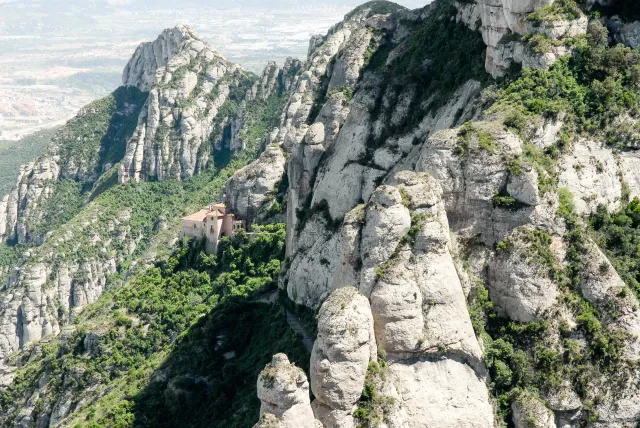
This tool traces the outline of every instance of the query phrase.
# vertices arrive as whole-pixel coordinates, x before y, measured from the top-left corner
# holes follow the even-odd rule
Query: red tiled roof
[[[183,218],[182,219],[182,220],[187,221],[204,221],[205,218],[209,212],[209,210],[208,209],[204,209]]]

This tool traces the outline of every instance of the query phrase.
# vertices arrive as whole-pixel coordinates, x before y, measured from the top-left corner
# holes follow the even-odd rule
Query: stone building
[[[232,236],[235,231],[244,228],[244,222],[235,219],[235,216],[231,213],[227,213],[227,209],[224,203],[216,203],[204,209],[185,217],[181,221],[181,235],[198,239],[202,238],[206,238],[206,251],[209,253],[216,253],[220,237]]]

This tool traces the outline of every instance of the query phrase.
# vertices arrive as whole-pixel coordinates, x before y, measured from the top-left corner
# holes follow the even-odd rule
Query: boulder
[[[303,370],[290,363],[288,357],[284,354],[276,354],[271,361],[259,375],[257,383],[257,394],[261,402],[260,415],[260,420],[254,427],[309,428],[322,428],[321,424],[315,420],[310,404],[309,393],[309,384]]]

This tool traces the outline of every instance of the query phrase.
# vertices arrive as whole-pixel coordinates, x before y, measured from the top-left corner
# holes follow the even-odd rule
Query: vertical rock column
[[[376,359],[377,352],[373,330],[373,319],[368,300],[351,286],[334,291],[320,309],[318,321],[318,335],[312,352],[311,363],[311,386],[316,399],[312,405],[315,414],[325,427],[355,427],[353,413],[362,392],[369,362]]]
[[[310,404],[308,380],[303,370],[290,363],[286,354],[276,354],[271,361],[260,374],[257,383],[257,389],[258,397],[261,401],[260,420],[253,428],[322,428],[321,424],[315,420]]]

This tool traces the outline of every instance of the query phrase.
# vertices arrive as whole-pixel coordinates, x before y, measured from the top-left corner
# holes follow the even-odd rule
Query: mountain
[[[16,187],[0,204],[0,271],[8,280],[0,295],[0,423],[4,426],[173,427],[177,426],[336,427],[629,427],[640,423],[638,364],[640,357],[640,245],[640,189],[637,122],[640,109],[640,54],[637,50],[638,7],[630,1],[576,2],[572,0],[440,0],[412,11],[383,0],[358,6],[326,34],[312,37],[306,62],[289,59],[281,68],[272,63],[258,77],[223,59],[184,25],[165,31],[156,41],[140,45],[124,71],[123,86],[111,96],[86,107],[54,136],[46,154],[22,169]],[[217,199],[253,227],[221,241],[217,254],[205,254],[204,243],[178,238],[178,218]]]

